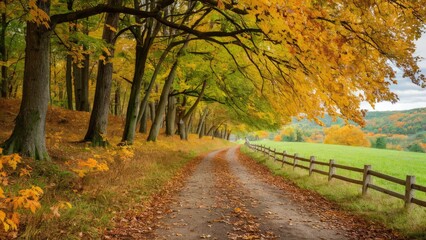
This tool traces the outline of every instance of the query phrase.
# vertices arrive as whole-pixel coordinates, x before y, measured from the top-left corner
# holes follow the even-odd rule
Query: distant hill
[[[366,126],[362,129],[367,132],[390,134],[416,135],[426,132],[426,108],[421,108],[417,109],[400,111],[382,111],[368,112],[365,117],[366,121]],[[307,132],[322,129],[322,127],[313,122],[306,120],[302,120],[300,121],[294,120],[291,125]],[[322,120],[327,128],[333,125],[343,125],[344,121],[341,119],[337,119],[337,121],[333,122],[331,116],[325,116]]]

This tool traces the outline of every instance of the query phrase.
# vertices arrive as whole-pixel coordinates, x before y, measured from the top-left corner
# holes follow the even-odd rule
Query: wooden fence
[[[364,165],[364,168],[360,168],[342,165],[338,164],[332,159],[328,162],[317,161],[313,155],[308,160],[307,158],[299,157],[297,153],[292,155],[288,154],[286,151],[280,152],[273,150],[269,147],[251,144],[246,141],[246,145],[251,149],[261,152],[266,156],[273,158],[274,160],[282,163],[281,168],[286,164],[291,166],[307,170],[309,171],[309,177],[314,173],[321,174],[327,176],[329,181],[334,178],[362,186],[362,196],[367,193],[368,189],[372,189],[386,194],[404,200],[406,208],[413,203],[421,206],[426,207],[426,201],[415,198],[415,191],[426,192],[426,187],[415,184],[415,176],[406,176],[406,179],[404,180],[378,172],[372,170],[371,165]],[[405,193],[399,193],[373,184],[372,177],[379,178],[394,183],[405,186]],[[362,180],[359,180],[336,174],[336,169],[342,169],[362,174]],[[328,171],[323,171],[314,167],[317,165],[328,167]],[[308,166],[300,164],[299,161],[308,163]]]

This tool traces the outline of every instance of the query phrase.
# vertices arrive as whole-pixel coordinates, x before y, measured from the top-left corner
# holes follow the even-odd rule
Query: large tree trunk
[[[133,78],[133,82],[132,86],[126,114],[126,118],[124,132],[123,130],[122,142],[128,144],[132,144],[133,142],[136,129],[138,115],[139,111],[140,103],[140,94],[142,86],[142,82],[149,49],[137,43],[136,52],[136,57],[135,70]]]
[[[124,129],[122,139],[122,143],[133,144],[136,128],[138,122],[138,118],[140,107],[140,96],[142,88],[143,78],[145,72],[145,68],[148,55],[150,49],[158,32],[160,31],[161,24],[157,23],[152,19],[146,19],[145,29],[143,34],[141,34],[139,29],[139,38],[144,37],[144,39],[139,39],[136,49],[136,58],[135,69],[128,106],[126,114],[125,128]],[[151,0],[146,8],[151,10],[155,8],[155,1]],[[139,9],[141,4],[137,1],[135,1],[135,8]],[[138,43],[142,40],[143,44]],[[137,17],[136,19],[137,23],[139,20]]]
[[[91,141],[94,146],[104,146],[108,145],[106,138],[108,121],[108,117],[110,101],[112,79],[113,65],[110,60],[114,55],[114,47],[109,48],[110,55],[104,52],[105,61],[99,60],[98,66],[97,81],[94,102],[88,129],[84,140]],[[119,13],[107,13],[102,39],[111,46],[114,46],[115,42],[115,31],[110,30],[113,28],[117,29],[119,17]],[[109,0],[108,3],[113,6],[120,6],[122,1],[120,0]]]
[[[49,98],[50,59],[50,39],[51,31],[41,24],[39,26],[35,23],[31,22],[27,22],[26,37],[25,62],[22,100],[19,113],[16,119],[16,124],[11,136],[3,145],[3,153],[7,154],[16,153],[20,153],[25,156],[29,156],[38,159],[49,159],[48,153],[46,148],[45,139],[45,122]],[[50,1],[38,0],[36,3],[39,8],[48,14],[50,11]]]
[[[184,50],[187,48],[189,41],[189,34],[186,38],[184,45],[180,48],[176,56],[176,59],[174,63],[164,84],[162,92],[160,96],[160,100],[158,104],[157,109],[155,113],[155,118],[150,130],[150,132],[147,140],[150,141],[156,141],[157,138],[163,121],[163,116],[165,112],[165,109],[168,98],[172,84],[176,75],[177,68],[179,64],[179,58],[184,54]]]
[[[174,96],[169,96],[168,101],[168,109],[166,117],[166,134],[167,136],[171,136],[174,134],[175,130],[175,126],[176,110],[176,100]]]

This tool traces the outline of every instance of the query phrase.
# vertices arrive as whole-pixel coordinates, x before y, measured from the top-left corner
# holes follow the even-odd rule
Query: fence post
[[[309,172],[309,176],[311,176],[313,172],[315,159],[315,156],[311,156],[310,159]]]
[[[293,169],[297,168],[296,167],[297,161],[296,157],[297,159],[298,155],[299,154],[295,153],[293,159]]]
[[[415,176],[411,176],[407,175],[406,177],[406,181],[405,198],[405,207],[409,207],[411,203],[412,199],[414,196],[414,189],[412,188],[412,184],[414,184],[416,179],[415,180]]]
[[[263,144],[262,146],[262,152],[265,157],[266,155],[266,148]]]
[[[275,147],[273,153],[274,151],[274,163],[277,159],[276,158],[276,149]]]
[[[283,168],[285,161],[285,159],[286,151],[283,151],[282,165],[281,168]]]
[[[367,194],[368,187],[369,186],[367,185],[371,183],[371,175],[367,174],[369,173],[367,172],[371,170],[371,165],[364,165],[363,180],[362,190],[362,194],[363,196]]]
[[[336,171],[334,166],[335,162],[333,159],[330,159],[329,164],[329,170],[328,181],[331,181],[332,178],[335,173],[335,171]]]

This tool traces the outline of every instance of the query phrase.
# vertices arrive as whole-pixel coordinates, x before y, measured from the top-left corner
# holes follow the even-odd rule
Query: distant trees
[[[375,143],[373,147],[381,149],[386,149],[387,142],[385,137],[378,137],[375,142]]]
[[[329,144],[334,144],[354,146],[364,146],[369,147],[370,143],[367,139],[366,134],[358,127],[351,125],[346,125],[342,127],[338,126],[339,125],[335,125],[325,130],[325,134],[326,134],[324,141],[324,143]]]
[[[426,151],[419,145],[421,144],[416,143],[411,145],[408,148],[409,151],[414,152],[419,152],[423,153]]]

